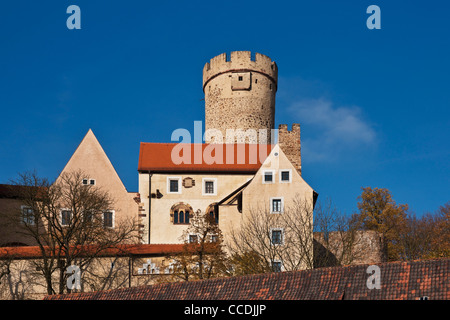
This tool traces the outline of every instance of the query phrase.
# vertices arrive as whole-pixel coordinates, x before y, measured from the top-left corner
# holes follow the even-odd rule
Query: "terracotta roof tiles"
[[[46,296],[47,300],[167,300],[314,300],[414,300],[426,296],[430,299],[450,300],[450,282],[449,277],[450,259],[445,259],[404,262],[395,262],[378,264],[381,272],[380,277],[381,289],[368,289],[367,282],[370,275],[367,271],[368,265],[361,265],[344,267],[322,268],[311,270],[263,274],[195,281],[160,284],[99,292]]]

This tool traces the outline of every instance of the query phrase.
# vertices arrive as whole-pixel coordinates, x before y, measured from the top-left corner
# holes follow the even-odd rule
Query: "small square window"
[[[282,270],[282,265],[281,261],[272,261],[272,271],[275,272],[281,272]]]
[[[189,235],[189,243],[197,243],[198,241],[198,236],[196,235]]]
[[[82,182],[83,185],[88,185],[88,179],[83,179]]]
[[[290,169],[288,170],[280,170],[280,182],[283,183],[290,183],[291,181],[292,174]]]
[[[241,76],[239,76],[238,79],[238,81],[243,81],[243,77]]]
[[[272,244],[282,244],[283,242],[283,235],[282,230],[278,229],[274,229],[273,231],[272,229],[272,235],[271,240]]]
[[[202,181],[203,186],[202,195],[209,195],[209,196],[213,195],[217,195],[217,179],[215,178],[203,178]]]
[[[89,180],[90,185],[95,185],[95,183],[96,183],[94,179],[90,179],[90,182]]]
[[[180,190],[181,184],[181,178],[179,177],[171,177],[167,179],[167,192],[170,193],[181,193],[181,188]]]
[[[263,171],[263,183],[274,183],[274,171],[272,170],[266,170],[268,171]]]

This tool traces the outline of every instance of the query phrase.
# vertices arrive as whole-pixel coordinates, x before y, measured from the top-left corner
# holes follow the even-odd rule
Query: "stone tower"
[[[276,63],[266,56],[255,52],[254,59],[250,51],[233,51],[228,57],[226,53],[218,55],[205,64],[203,71],[203,89],[205,96],[205,142],[213,142],[217,139],[209,136],[207,131],[211,133],[215,129],[222,134],[224,142],[271,143],[271,129],[274,129],[275,97],[277,89],[278,69]],[[227,129],[235,130],[227,133]]]

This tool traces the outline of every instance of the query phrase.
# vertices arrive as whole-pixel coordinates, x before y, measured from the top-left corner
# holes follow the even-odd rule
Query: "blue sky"
[[[278,63],[279,70],[279,86],[276,103],[276,124],[301,123],[303,177],[319,194],[320,199],[331,198],[338,209],[350,213],[356,210],[357,198],[364,186],[388,188],[398,203],[406,203],[419,215],[436,209],[450,200],[450,3],[436,0],[420,1],[243,1],[109,1],[89,0],[53,1],[16,1],[2,2],[0,16],[0,183],[7,183],[21,172],[35,169],[40,175],[55,179],[89,129],[93,130],[129,191],[138,191],[137,167],[140,142],[170,142],[171,133],[178,128],[193,130],[194,121],[204,120],[204,105],[202,87],[202,68],[209,59],[223,52],[246,50],[266,54]],[[66,8],[73,3],[81,8],[81,30],[68,30]],[[381,8],[381,30],[368,30],[366,8],[373,3]]]

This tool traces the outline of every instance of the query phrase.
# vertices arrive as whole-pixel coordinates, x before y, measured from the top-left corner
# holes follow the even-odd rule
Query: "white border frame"
[[[281,265],[280,271],[277,272],[281,272],[285,271],[284,264],[282,260],[278,259],[274,260],[271,260],[271,264],[272,272],[276,272],[274,271],[273,270],[273,263],[280,263]]]
[[[285,239],[284,228],[271,228],[270,231],[270,244],[274,246],[280,246],[285,244]],[[272,239],[273,231],[281,231],[281,243],[273,243]]]
[[[270,169],[266,169],[262,171],[262,184],[274,184],[275,182],[276,170]],[[272,173],[272,182],[266,182],[265,179],[265,174],[268,172]]]
[[[279,183],[292,183],[292,169],[280,169],[279,172]],[[289,172],[289,180],[287,181],[283,181],[282,178],[282,172],[287,172],[285,171]]]
[[[202,178],[202,196],[217,196],[217,191],[218,187],[217,178]],[[214,193],[205,193],[205,182],[207,182],[208,181],[212,181],[214,186]]]
[[[284,197],[271,197],[270,200],[270,213],[273,214],[280,214],[284,213]],[[273,211],[273,200],[281,200],[281,211]]]

